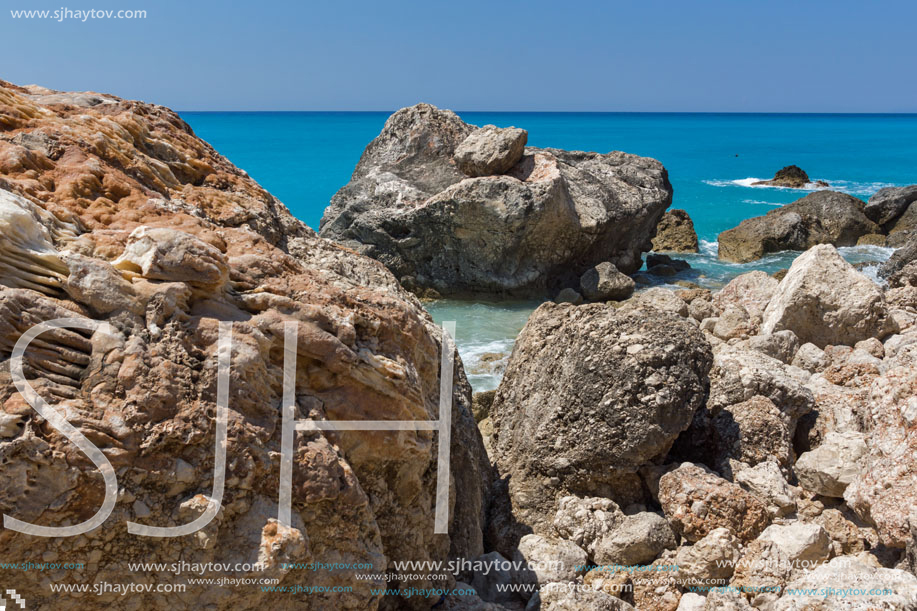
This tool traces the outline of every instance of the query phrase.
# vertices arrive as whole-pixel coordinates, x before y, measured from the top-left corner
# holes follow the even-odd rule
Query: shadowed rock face
[[[526,147],[523,158],[503,174],[466,178],[454,157],[458,146],[461,161],[470,157],[466,139],[475,129],[450,112],[423,103],[392,114],[380,135],[366,148],[350,182],[335,195],[322,220],[320,234],[381,261],[410,289],[432,288],[444,294],[467,293],[535,292],[572,286],[586,269],[607,260],[626,274],[640,269],[641,253],[648,250],[659,219],[671,202],[672,190],[665,170],[658,161],[618,152],[604,154]]]
[[[777,171],[773,179],[755,182],[754,185],[762,185],[791,188],[805,188],[811,182],[809,177],[805,171],[795,165],[789,165]],[[817,181],[817,185],[828,187],[827,183],[823,181]]]
[[[4,530],[0,534],[5,554],[20,561],[84,562],[84,569],[67,573],[69,583],[132,582],[126,562],[266,563],[268,570],[249,576],[278,578],[282,584],[300,583],[302,576],[280,566],[284,562],[356,562],[373,564],[373,572],[392,570],[389,561],[476,556],[482,549],[482,503],[490,469],[470,409],[470,390],[459,362],[454,377],[450,536],[432,534],[438,438],[431,432],[298,432],[294,444],[291,529],[277,524],[284,322],[299,321],[296,418],[319,420],[437,420],[441,332],[382,265],[319,238],[257,184],[199,139],[175,113],[162,107],[105,96],[21,88],[0,82],[0,510],[18,519],[49,526],[79,523],[95,514],[105,494],[101,474],[74,445],[33,411],[11,382],[8,358],[17,339],[35,323],[68,316],[110,323],[114,335],[65,330],[49,332],[24,355],[25,375],[43,398],[65,409],[69,421],[102,450],[115,469],[121,490],[114,511],[103,526],[78,538],[39,538]],[[137,594],[130,603],[143,608],[302,609],[430,608],[422,597],[381,600],[368,590],[386,584],[354,581],[352,574],[327,571],[310,574],[310,585],[352,587],[352,592],[266,596],[259,589],[195,588],[169,599]],[[218,326],[233,322],[226,485],[221,514],[195,536],[158,539],[127,534],[126,520],[161,527],[188,523],[201,513],[213,488]],[[33,605],[85,609],[85,600],[52,596],[38,572],[15,571],[15,588]],[[411,150],[429,156],[437,139],[467,131],[457,119],[440,134],[424,133]],[[425,188],[441,188],[456,181],[454,173],[424,176]],[[116,609],[128,608],[114,593],[95,602]],[[165,572],[156,581],[185,580]],[[402,584],[425,587],[421,580]]]
[[[879,233],[881,229],[864,214],[865,203],[847,194],[829,191],[820,191],[806,196],[790,204],[770,211],[766,215],[745,220],[736,227],[723,232],[718,237],[720,259],[742,263],[756,260],[769,253],[787,250],[805,250],[817,244],[831,244],[837,246],[853,246],[862,235]]]

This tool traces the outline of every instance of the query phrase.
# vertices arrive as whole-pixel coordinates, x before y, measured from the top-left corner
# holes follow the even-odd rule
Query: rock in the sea
[[[864,214],[865,203],[847,194],[830,191],[820,191],[808,195],[788,205],[773,209],[764,216],[744,220],[736,227],[723,232],[718,237],[719,248],[717,256],[727,261],[743,263],[755,260],[769,253],[790,250],[806,250],[817,244],[832,244],[836,246],[854,246],[861,236],[881,232],[880,227]]]
[[[300,431],[292,435],[291,524],[279,523],[285,324],[298,322],[294,392],[290,412],[297,421],[439,420],[441,332],[412,296],[378,263],[319,238],[264,189],[201,140],[175,113],[163,107],[98,95],[38,91],[0,83],[0,360],[4,361],[0,379],[0,505],[7,516],[52,527],[79,524],[102,508],[107,489],[99,470],[59,429],[33,411],[11,382],[8,366],[13,345],[35,323],[66,317],[110,327],[93,332],[58,330],[45,333],[25,354],[24,371],[34,389],[105,455],[105,471],[117,478],[113,509],[105,523],[78,537],[38,537],[3,529],[3,553],[24,562],[80,563],[82,569],[67,572],[67,583],[132,582],[128,561],[264,564],[265,570],[233,576],[278,579],[277,586],[295,586],[303,577],[289,563],[359,563],[406,576],[388,582],[393,589],[436,585],[393,568],[392,561],[473,558],[483,553],[482,518],[490,467],[470,410],[470,389],[459,360],[453,375],[448,535],[433,533],[439,436],[430,431]],[[135,594],[128,607],[155,610],[182,608],[427,609],[440,597],[378,595],[385,579],[355,580],[350,571],[317,571],[308,577],[316,592],[289,592],[280,599],[257,588],[188,588],[188,595]],[[215,492],[217,397],[221,325],[233,325],[229,359],[225,491]],[[14,587],[31,608],[123,607],[117,594],[64,602],[47,588],[48,573],[17,571]],[[155,527],[181,526],[202,515],[221,493],[221,510],[194,536],[150,537],[128,533],[127,521]],[[168,572],[156,574],[156,582],[173,586],[186,580]],[[415,141],[425,155],[435,147],[434,140]]]
[[[787,329],[792,330],[802,343],[812,343],[819,347],[830,345],[852,345],[859,341],[873,337],[881,339],[892,331],[887,308],[882,290],[873,282],[846,262],[831,245],[818,245],[797,257],[766,308],[762,330],[765,334]]]
[[[791,165],[780,169],[776,173],[773,179],[755,182],[754,185],[783,187],[792,188],[804,188],[811,184],[809,177],[805,171],[795,165]],[[829,186],[825,183],[819,180],[819,186]]]
[[[878,275],[879,277],[887,280],[890,286],[894,287],[898,286],[915,285],[907,279],[916,276],[914,267],[917,267],[917,232],[909,238],[907,242],[895,251],[890,258],[879,266]]]
[[[692,220],[685,210],[677,209],[671,209],[664,213],[657,226],[656,234],[652,241],[653,251],[685,253],[695,253],[699,251],[699,244]]]
[[[662,476],[659,483],[659,499],[666,516],[677,533],[690,541],[697,542],[718,528],[725,528],[742,541],[749,541],[757,537],[770,521],[766,506],[761,500],[738,486],[697,465],[686,463]]]
[[[803,453],[795,463],[794,470],[801,486],[810,491],[823,496],[842,498],[848,485],[859,475],[867,449],[864,434],[854,431],[830,432],[816,449]]]
[[[457,164],[464,174],[471,177],[486,176],[503,174],[515,165],[522,157],[527,140],[527,132],[522,129],[512,127],[508,128],[499,128],[493,125],[486,125],[472,132],[456,147],[454,157]]]
[[[913,202],[917,201],[917,184],[904,187],[887,187],[879,190],[869,199],[865,207],[864,212],[871,220],[884,228],[890,228],[889,225],[903,214]]]
[[[656,225],[673,198],[665,168],[655,160],[617,152],[602,154],[526,147],[523,157],[503,175],[468,178],[461,172],[455,158],[456,149],[476,130],[451,112],[422,104],[392,114],[379,136],[368,145],[350,181],[333,198],[321,221],[321,235],[382,261],[399,279],[410,278],[418,289],[433,288],[442,294],[556,291],[571,285],[589,268],[608,260],[624,273],[633,273],[641,266],[641,253],[649,250]]]
[[[620,301],[628,298],[633,294],[635,286],[633,279],[622,273],[611,263],[603,262],[585,272],[580,279],[580,286],[583,294],[589,301],[606,301],[611,300]]]
[[[491,521],[492,538],[508,545],[524,525],[541,534],[549,534],[555,511],[555,499],[572,494],[613,498],[624,506],[642,498],[638,469],[650,460],[665,454],[677,436],[686,428],[707,394],[707,375],[712,359],[709,346],[695,326],[676,316],[650,309],[619,310],[603,304],[576,306],[545,303],[534,312],[518,338],[507,371],[499,386],[492,410],[495,432],[496,461],[501,477],[508,477],[507,504]]]

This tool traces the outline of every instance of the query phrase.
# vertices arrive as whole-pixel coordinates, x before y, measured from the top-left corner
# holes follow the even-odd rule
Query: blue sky
[[[389,110],[422,101],[462,110],[870,112],[917,112],[917,3],[910,0],[875,1],[693,0],[586,0],[577,2],[498,0],[468,2],[356,0],[314,2],[287,0],[232,1],[190,0],[4,0],[0,21],[0,78],[21,84],[36,83],[59,89],[96,90],[168,105],[179,110]],[[91,19],[85,22],[11,18],[11,9],[144,9],[149,16],[142,20]]]

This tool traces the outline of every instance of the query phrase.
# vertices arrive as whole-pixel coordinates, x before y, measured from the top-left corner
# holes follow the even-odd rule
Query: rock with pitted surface
[[[747,542],[757,537],[770,522],[766,505],[759,499],[737,485],[722,478],[701,466],[685,463],[661,477],[659,484],[659,501],[675,532],[689,541],[697,542],[718,528],[725,528],[741,540]]]
[[[903,187],[889,187],[878,190],[868,201],[864,210],[866,216],[879,225],[890,229],[890,224],[904,214],[911,204],[917,200],[917,184]]]
[[[602,154],[527,147],[521,159],[503,175],[466,177],[455,160],[456,149],[476,130],[451,112],[422,104],[392,114],[379,136],[366,148],[350,182],[334,196],[321,221],[321,235],[381,261],[412,290],[431,288],[444,295],[466,293],[531,293],[573,286],[581,274],[597,264],[608,260],[624,273],[633,273],[641,266],[641,253],[649,250],[656,225],[673,198],[665,168],[657,161],[620,152]]]
[[[842,498],[848,485],[859,475],[867,448],[864,434],[855,431],[829,432],[822,443],[815,449],[802,454],[796,462],[794,469],[801,486],[810,491],[823,496]]]
[[[897,287],[917,284],[910,279],[917,277],[917,241],[917,232],[908,241],[894,252],[890,258],[879,266],[878,276],[888,281],[889,286]]]
[[[692,220],[685,210],[673,209],[666,212],[662,217],[656,229],[656,234],[652,241],[654,251],[685,253],[695,253],[699,251],[698,238]]]
[[[812,183],[807,173],[796,165],[789,165],[777,171],[773,179],[755,182],[754,185],[759,186],[768,186],[792,188],[805,188]],[[817,181],[818,186],[828,186],[827,182],[821,181]]]
[[[456,147],[454,155],[455,161],[464,174],[471,177],[486,176],[503,174],[515,165],[522,157],[527,140],[527,132],[522,129],[512,127],[508,128],[499,128],[493,125],[486,125],[474,131]]]
[[[684,319],[648,308],[644,310],[619,310],[603,304],[576,306],[545,303],[533,313],[520,335],[493,404],[495,458],[501,477],[509,477],[502,504],[489,523],[493,542],[508,547],[527,528],[546,535],[551,532],[556,500],[567,495],[608,497],[625,506],[642,498],[638,469],[650,460],[665,454],[677,436],[686,428],[705,397],[711,357],[709,346],[699,331]]]
[[[792,203],[770,211],[764,216],[744,220],[736,227],[723,232],[718,236],[719,258],[733,262],[744,263],[758,259],[769,253],[790,250],[806,250],[818,244],[832,244],[836,246],[854,246],[862,235],[880,233],[880,227],[864,214],[865,203],[847,194],[830,191],[820,191],[808,195]]]
[[[762,332],[769,333],[786,329],[792,330],[803,344],[809,342],[823,348],[827,345],[852,345],[859,341],[873,337],[881,339],[893,331],[883,292],[877,285],[842,258],[832,245],[818,245],[796,258],[765,310]]]
[[[864,563],[857,557],[836,557],[811,571],[799,571],[787,585],[784,593],[770,608],[776,611],[832,611],[839,609],[878,611],[917,611],[917,577],[903,570],[876,567]],[[825,586],[831,584],[852,584],[844,587],[848,591],[844,597],[825,596]]]
[[[94,515],[103,504],[105,489],[99,469],[58,430],[34,411],[11,381],[8,358],[17,340],[36,323],[66,317],[110,325],[97,331],[57,330],[46,333],[24,354],[24,374],[32,387],[103,453],[118,477],[117,502],[105,525],[78,537],[36,537],[3,530],[4,552],[24,562],[81,563],[66,579],[75,584],[133,581],[127,562],[264,563],[267,570],[235,577],[277,578],[282,587],[302,578],[285,565],[302,562],[368,563],[377,571],[394,571],[391,561],[472,558],[482,553],[482,508],[490,468],[470,410],[470,389],[459,361],[453,379],[449,535],[433,534],[438,438],[430,431],[300,432],[293,441],[291,525],[278,523],[285,322],[299,322],[294,414],[298,420],[436,420],[439,416],[440,332],[417,302],[380,264],[317,237],[271,195],[204,142],[172,110],[98,94],[72,94],[0,84],[0,387],[0,509],[10,517],[47,526],[74,525]],[[254,588],[191,587],[166,599],[150,592],[125,598],[112,593],[94,597],[92,605],[118,609],[232,608],[323,609],[426,609],[437,600],[372,594],[384,580],[354,581],[352,575],[326,570],[310,576],[310,584],[327,590],[271,597]],[[160,538],[128,534],[126,521],[161,527],[184,525],[207,510],[214,486],[219,333],[221,323],[232,323],[226,482],[221,511],[195,536]],[[18,571],[1,582],[11,584],[34,608],[86,609],[87,601],[51,593],[41,573]],[[436,140],[415,141],[415,154],[430,155]],[[174,584],[178,578],[170,572],[153,575],[157,583]],[[399,586],[425,587],[430,581],[405,577]],[[441,183],[457,180],[454,169]]]

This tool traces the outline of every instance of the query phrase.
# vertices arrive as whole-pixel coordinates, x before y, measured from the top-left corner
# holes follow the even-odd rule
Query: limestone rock
[[[687,304],[676,295],[674,291],[660,287],[655,287],[639,292],[626,302],[624,307],[640,310],[644,308],[653,308],[660,311],[673,313],[686,318],[688,314]]]
[[[825,529],[816,524],[810,524],[796,521],[788,524],[773,524],[767,527],[758,538],[765,541],[771,541],[785,553],[794,567],[805,568],[810,568],[828,558],[830,551],[830,541]]]
[[[740,558],[740,541],[726,528],[716,528],[692,545],[679,548],[674,561],[679,566],[679,575],[697,585],[724,585],[733,573],[735,564]]]
[[[793,565],[786,553],[773,541],[758,538],[748,544],[740,560],[736,565],[730,585],[738,590],[748,593],[751,603],[756,607],[765,607],[779,597],[792,573]]]
[[[497,552],[491,552],[477,557],[473,561],[486,569],[474,572],[471,577],[470,584],[483,601],[495,603],[508,603],[518,600],[519,596],[508,588],[514,583],[515,576],[510,568],[511,564],[508,560]]]
[[[572,542],[561,539],[530,534],[521,538],[513,559],[520,568],[514,570],[514,582],[543,585],[558,582],[572,582],[587,571],[588,558],[585,551]]]
[[[745,310],[756,326],[760,325],[767,305],[777,290],[779,282],[764,272],[757,270],[736,276],[724,287],[713,296],[713,303],[719,311],[723,311],[727,306],[732,305],[738,306]]]
[[[603,262],[585,272],[580,279],[580,286],[583,294],[589,301],[606,301],[611,300],[620,301],[628,298],[633,294],[635,285],[633,279],[623,274],[611,263]]]
[[[579,276],[598,263],[609,261],[625,274],[637,271],[658,221],[671,202],[672,190],[665,170],[658,161],[618,152],[606,154],[527,148],[523,156],[505,175],[466,178],[455,163],[455,151],[475,129],[450,112],[423,104],[398,111],[388,119],[380,135],[367,146],[350,182],[335,195],[321,222],[321,235],[379,260],[400,279],[410,277],[419,289],[432,288],[444,295],[456,293],[532,293],[572,286]]]
[[[675,535],[665,518],[653,512],[640,512],[626,517],[595,542],[593,558],[596,564],[631,566],[652,563],[665,549],[674,549],[676,545]]]
[[[585,609],[592,611],[634,611],[634,607],[619,598],[606,593],[588,588],[571,588],[569,583],[556,583],[552,584],[545,584],[540,591],[534,594],[526,607],[526,611],[581,611]]]
[[[707,373],[711,359],[710,350],[699,331],[681,318],[654,310],[618,310],[603,304],[576,306],[545,303],[534,312],[519,336],[493,405],[496,462],[502,477],[509,476],[507,493],[514,521],[547,535],[555,513],[555,499],[570,495],[609,497],[623,504],[641,500],[638,469],[650,460],[665,454],[679,433],[687,427],[706,394]],[[493,539],[509,542],[515,528],[507,517],[492,519]]]
[[[787,329],[794,331],[802,343],[810,342],[820,347],[837,344],[852,345],[859,341],[872,337],[882,338],[890,332],[887,307],[881,289],[841,258],[833,246],[821,245],[812,248],[795,260],[766,309],[762,330],[766,333]]]
[[[862,434],[854,432],[836,433],[829,433],[822,444],[815,449],[801,455],[794,466],[794,470],[802,486],[811,491],[824,496],[842,498],[847,487],[859,473],[863,457],[866,452],[866,443]]]
[[[751,467],[740,470],[734,476],[735,482],[765,502],[772,517],[783,516],[796,512],[796,493],[788,484],[777,462],[773,460],[768,460]]]
[[[293,439],[291,525],[278,524],[285,322],[299,322],[294,414],[297,420],[438,420],[442,334],[412,296],[380,264],[317,237],[270,194],[200,139],[174,112],[162,107],[105,96],[36,91],[0,83],[0,176],[0,347],[0,360],[8,359],[14,343],[34,324],[64,316],[109,324],[105,333],[63,329],[46,333],[25,353],[24,372],[36,391],[103,452],[118,479],[118,501],[106,523],[78,538],[41,538],[4,530],[5,553],[23,560],[85,563],[83,570],[67,572],[70,583],[124,582],[127,562],[266,563],[267,570],[238,577],[277,578],[281,587],[298,583],[302,575],[284,566],[296,562],[359,563],[394,572],[392,561],[473,558],[483,553],[482,519],[491,469],[470,410],[471,392],[459,360],[453,375],[448,535],[433,533],[439,437],[429,431],[299,431]],[[69,440],[28,406],[4,369],[0,374],[0,507],[12,518],[54,526],[80,523],[102,505],[105,490],[98,470]],[[201,588],[166,598],[152,592],[131,598],[131,607],[162,611],[179,607],[337,609],[428,609],[436,600],[373,594],[385,581],[320,570],[309,581],[323,592],[287,594],[280,601],[255,588]],[[193,537],[144,538],[126,532],[128,519],[150,526],[179,526],[203,514],[213,494],[216,403],[221,322],[232,324],[226,484],[220,513]],[[47,589],[47,573],[19,573],[14,586],[32,608],[58,608],[62,600]],[[114,593],[78,603],[121,609],[121,599]],[[394,587],[432,587],[433,582],[404,576]],[[185,581],[165,573],[155,578],[164,585]]]
[[[652,241],[654,251],[686,253],[694,253],[699,252],[698,239],[692,220],[686,211],[679,209],[672,209],[665,212],[656,228],[656,234]]]
[[[904,187],[887,187],[879,190],[869,199],[864,209],[866,216],[879,225],[884,226],[899,218],[917,198],[917,184]]]
[[[690,541],[698,541],[717,528],[727,528],[743,542],[756,538],[769,522],[767,510],[763,502],[743,489],[696,465],[686,463],[665,475],[660,479],[659,497],[663,510],[676,532]]]
[[[457,164],[464,174],[471,177],[496,175],[504,173],[514,166],[522,157],[527,140],[527,134],[525,130],[512,127],[508,128],[499,128],[493,125],[487,125],[470,133],[455,149],[454,157]]]
[[[791,363],[794,366],[814,373],[824,371],[830,364],[830,359],[821,348],[810,342],[806,342],[800,346]]]
[[[810,611],[826,611],[837,609],[839,600],[838,596],[825,596],[819,591],[829,584],[846,584],[835,588],[850,590],[840,599],[845,608],[856,609],[914,611],[917,607],[917,577],[902,570],[872,567],[848,556],[835,558],[812,571],[802,572],[787,584],[786,592],[773,607],[777,611],[797,611],[803,609]]]
[[[721,259],[732,262],[743,263],[755,260],[769,253],[787,250],[806,250],[818,244],[832,244],[836,246],[854,246],[860,236],[881,232],[880,228],[864,214],[865,203],[847,194],[829,191],[818,191],[785,206],[773,209],[764,216],[744,220],[736,227],[723,232],[718,237],[718,254]]]
[[[726,407],[713,417],[713,425],[716,455],[721,463],[730,458],[750,466],[754,466],[773,459],[782,468],[789,467],[792,454],[792,437],[789,427],[789,420],[769,398],[756,396],[751,399]]]
[[[793,364],[798,367],[794,362],[794,359],[800,346],[799,338],[790,330],[783,330],[770,334],[758,335],[750,338],[748,344],[749,348],[781,361],[786,364]]]

